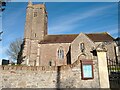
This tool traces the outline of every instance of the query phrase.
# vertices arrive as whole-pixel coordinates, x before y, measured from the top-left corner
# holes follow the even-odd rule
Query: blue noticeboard
[[[93,77],[92,72],[92,65],[83,65],[83,77],[86,78],[92,78]]]

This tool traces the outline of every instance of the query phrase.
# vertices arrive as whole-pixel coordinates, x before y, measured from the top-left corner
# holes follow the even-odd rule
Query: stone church
[[[95,50],[99,47],[103,47],[107,49],[107,56],[106,58],[114,59],[116,58],[115,54],[115,50],[114,48],[116,45],[114,41],[114,38],[110,36],[107,32],[95,33],[91,33],[87,34],[83,33],[77,34],[71,34],[53,35],[49,35],[47,31],[48,16],[47,13],[46,8],[44,4],[33,4],[30,2],[29,2],[27,7],[26,14],[26,19],[24,36],[23,49],[22,53],[22,57],[24,57],[22,63],[23,64],[31,66],[58,66],[71,64],[75,62],[76,60],[81,59],[86,59],[93,60],[97,58],[97,55]]]

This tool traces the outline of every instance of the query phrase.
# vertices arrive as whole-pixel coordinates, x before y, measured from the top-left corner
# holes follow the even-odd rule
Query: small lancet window
[[[84,52],[85,48],[84,43],[80,43],[80,48],[81,52]]]
[[[37,17],[37,12],[34,12],[34,17]]]
[[[49,66],[52,66],[52,62],[50,60],[49,62]]]
[[[36,37],[36,33],[35,32],[34,37]]]
[[[58,58],[60,59],[64,59],[64,51],[61,47],[58,51]]]

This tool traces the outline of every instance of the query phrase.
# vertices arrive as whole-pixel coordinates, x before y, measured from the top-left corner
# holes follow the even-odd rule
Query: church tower
[[[39,65],[39,56],[37,55],[38,51],[38,42],[43,39],[46,34],[47,36],[47,15],[46,8],[44,4],[32,4],[32,2],[29,2],[27,7],[26,14],[25,30],[24,35],[24,42],[23,49],[23,53],[22,57],[24,57],[22,64],[25,64],[33,66],[35,65]]]

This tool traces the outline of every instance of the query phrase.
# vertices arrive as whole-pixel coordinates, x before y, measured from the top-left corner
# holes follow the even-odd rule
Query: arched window
[[[62,47],[61,46],[58,50],[58,58],[60,59],[64,59],[64,51]]]

